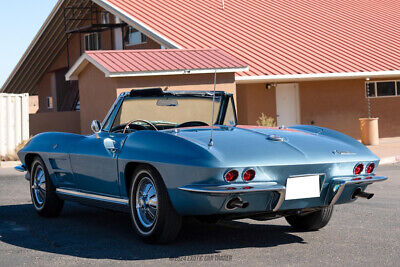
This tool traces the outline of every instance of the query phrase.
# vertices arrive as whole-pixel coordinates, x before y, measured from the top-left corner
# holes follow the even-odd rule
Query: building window
[[[146,35],[143,34],[134,28],[130,26],[126,28],[125,37],[125,45],[135,45],[145,43],[147,42],[147,38]]]
[[[98,33],[89,33],[91,34],[86,34],[84,37],[84,42],[85,50],[89,51],[92,50],[101,50],[101,35]]]
[[[101,15],[101,23],[104,24],[110,24],[110,13],[106,12],[102,12]]]
[[[80,111],[80,100],[78,100],[74,108],[75,111]]]
[[[53,109],[53,98],[51,97],[47,97],[46,101],[47,109]]]
[[[377,96],[375,94],[375,83],[371,82],[367,82],[369,83],[366,83],[366,93],[367,97],[373,97]]]
[[[396,96],[400,96],[400,81],[376,81],[372,82],[366,82],[366,96],[369,97],[385,97]]]

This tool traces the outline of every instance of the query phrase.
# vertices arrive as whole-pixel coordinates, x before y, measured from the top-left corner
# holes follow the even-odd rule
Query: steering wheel
[[[134,123],[135,122],[143,122],[149,125],[157,131],[158,131],[157,127],[152,123],[151,122],[146,120],[136,119],[137,120],[132,120],[128,122],[125,126],[123,130],[123,134],[125,134],[127,129],[129,128],[129,125]]]
[[[180,124],[175,127],[175,128],[186,127],[203,126],[210,126],[206,123],[201,121],[187,121],[189,122],[185,122]]]

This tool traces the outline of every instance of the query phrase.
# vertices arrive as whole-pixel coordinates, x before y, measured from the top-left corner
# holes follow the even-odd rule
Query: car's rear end
[[[209,215],[218,214],[222,215],[239,214],[249,215],[260,214],[286,214],[328,207],[332,205],[353,202],[357,197],[371,198],[372,194],[365,193],[365,188],[372,183],[388,179],[375,175],[375,170],[379,163],[379,159],[364,146],[350,138],[342,140],[342,136],[328,136],[334,131],[329,131],[327,135],[293,129],[242,129],[230,127],[219,127],[214,135],[215,147],[208,148],[219,162],[212,167],[179,166],[167,172],[179,172],[185,183],[177,188],[169,186],[171,200],[179,213],[190,215]],[[206,143],[207,134],[206,130],[195,130],[191,129],[177,134],[188,140],[194,140],[199,144]],[[163,171],[170,168],[166,166],[160,167]]]

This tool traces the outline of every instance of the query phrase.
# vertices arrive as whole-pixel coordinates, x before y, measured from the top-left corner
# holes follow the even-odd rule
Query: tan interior
[[[201,121],[211,125],[212,105],[212,98],[205,98],[191,97],[189,98],[168,98],[171,99],[175,99],[179,102],[177,106],[161,106],[156,104],[159,98],[139,99],[128,99],[124,101],[117,115],[113,126],[121,125],[135,119],[142,119],[150,121],[165,121],[179,124],[190,121]],[[220,107],[220,102],[216,100],[215,107],[216,114]]]

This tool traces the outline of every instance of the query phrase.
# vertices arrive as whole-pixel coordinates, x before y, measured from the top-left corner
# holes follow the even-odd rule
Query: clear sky
[[[26,50],[36,34],[46,19],[57,2],[57,0],[15,0],[13,1],[7,1],[7,3],[2,3],[3,6],[0,18],[0,31],[2,34],[0,45],[0,89]]]

